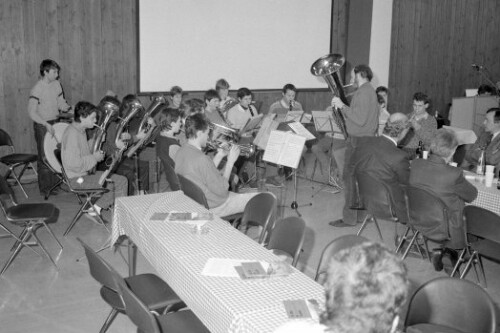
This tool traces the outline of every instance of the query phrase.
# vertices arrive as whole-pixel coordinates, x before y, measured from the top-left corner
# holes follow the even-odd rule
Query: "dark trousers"
[[[358,222],[362,222],[367,212],[363,210],[355,210],[350,208],[350,207],[359,205],[359,197],[351,158],[358,142],[357,137],[349,137],[346,141],[345,161],[344,166],[343,175],[345,199],[345,202],[343,210],[343,221],[347,224],[354,225]]]
[[[42,195],[45,195],[54,185],[58,183],[59,179],[46,165],[43,161],[45,155],[44,148],[44,140],[47,130],[45,126],[34,122],[34,129],[35,139],[37,147],[38,158],[37,162],[38,182],[39,189]]]
[[[134,158],[129,158],[123,157],[120,163],[116,169],[112,174],[122,175],[127,178],[128,182],[128,195],[134,195],[136,188],[135,184],[136,176],[136,169],[135,162]],[[149,191],[149,165],[148,161],[138,160],[139,170],[138,169],[139,181],[139,190]],[[97,169],[103,171],[107,169],[106,163],[100,163]]]

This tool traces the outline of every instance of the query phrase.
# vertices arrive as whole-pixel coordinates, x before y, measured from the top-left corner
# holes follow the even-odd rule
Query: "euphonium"
[[[311,73],[316,76],[322,76],[327,83],[334,96],[339,97],[345,105],[350,105],[345,97],[341,82],[338,73],[340,69],[345,63],[345,58],[340,54],[329,54],[320,58],[313,63],[311,67]],[[348,136],[346,128],[344,116],[339,109],[333,108],[333,114],[334,120],[344,136],[346,140]]]
[[[138,149],[149,142],[154,130],[157,125],[155,124],[149,124],[148,120],[155,117],[162,106],[166,105],[166,98],[162,95],[156,95],[146,111],[141,122],[139,126],[138,133],[142,131],[145,133],[145,136],[139,140],[136,144],[127,151],[127,157],[131,157]],[[154,138],[151,139],[154,140]]]
[[[116,98],[110,97],[106,97],[99,103],[98,108],[100,112],[99,122],[96,125],[97,128],[94,134],[93,139],[93,143],[91,153],[99,152],[106,137],[106,131],[110,121],[117,116],[120,106],[119,102]]]

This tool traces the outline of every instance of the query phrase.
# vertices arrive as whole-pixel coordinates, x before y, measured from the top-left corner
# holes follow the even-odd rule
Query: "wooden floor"
[[[83,251],[76,239],[80,237],[92,247],[98,249],[107,244],[109,234],[107,230],[83,216],[66,238],[62,236],[79,206],[75,196],[64,192],[49,198],[48,202],[55,204],[60,211],[59,220],[51,226],[65,248],[61,251],[55,242],[45,230],[40,229],[38,234],[57,263],[57,269],[44,257],[40,257],[31,251],[23,249],[12,265],[0,279],[0,332],[16,333],[21,332],[62,332],[77,333],[98,332],[110,309],[101,299],[99,293],[100,285],[90,276],[86,260],[77,260],[83,256]],[[299,181],[297,201],[299,205],[308,205],[298,208],[308,226],[304,248],[298,268],[308,275],[313,276],[322,249],[331,240],[341,235],[355,233],[358,229],[350,228],[333,228],[328,225],[328,221],[340,218],[344,201],[343,194],[333,194],[319,184],[301,178]],[[416,257],[410,257],[405,260],[408,267],[413,290],[423,283],[435,277],[445,276],[445,272],[435,272],[430,262]],[[488,281],[488,292],[498,305],[500,301],[500,265],[485,261]],[[122,275],[127,274],[127,266],[119,251],[115,253],[108,249],[101,253]],[[287,182],[287,187],[281,196],[283,216],[296,215],[295,211],[289,208],[293,198],[293,182]],[[125,315],[119,315],[108,332],[135,332],[136,328]],[[385,242],[389,247],[394,248],[394,223],[387,221],[380,221]],[[7,260],[13,241],[9,239],[0,239],[0,266]],[[44,200],[38,194],[37,184],[26,185],[30,197],[28,202],[39,202]],[[150,265],[139,254],[138,265],[138,273],[154,272]],[[364,235],[374,240],[378,240],[373,225],[369,225]],[[25,201],[19,189],[15,187],[18,199]],[[474,280],[474,274],[470,274],[470,279]],[[0,221],[6,223],[3,215]],[[311,163],[306,163],[309,171]]]

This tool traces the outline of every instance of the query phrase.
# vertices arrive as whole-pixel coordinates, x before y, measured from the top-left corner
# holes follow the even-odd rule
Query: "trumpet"
[[[249,157],[253,156],[255,152],[255,146],[251,144],[238,144],[230,142],[210,141],[208,141],[206,147],[209,150],[218,150],[219,148],[228,151],[235,145],[235,146],[239,147],[240,151],[240,156]]]

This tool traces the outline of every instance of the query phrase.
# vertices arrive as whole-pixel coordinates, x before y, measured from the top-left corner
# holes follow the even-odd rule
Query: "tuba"
[[[220,148],[225,150],[229,150],[233,145],[237,145],[240,149],[240,156],[251,157],[255,152],[255,146],[251,144],[237,144],[238,140],[238,130],[215,123],[210,123],[209,126],[210,131],[209,138],[206,148],[209,150],[216,150]]]
[[[162,95],[156,95],[146,111],[141,122],[139,126],[138,133],[142,131],[145,132],[145,136],[142,138],[129,149],[127,153],[127,157],[131,157],[137,150],[144,146],[151,141],[155,139],[153,136],[153,132],[159,133],[155,131],[156,124],[151,124],[148,122],[149,118],[154,118],[158,113],[161,108],[166,104],[166,98]]]
[[[121,136],[131,119],[133,119],[139,111],[144,110],[143,106],[137,98],[135,98],[130,101],[126,102],[121,106],[126,108],[125,109],[124,115],[121,119],[119,124],[115,138],[115,145],[119,146],[119,141],[121,140]],[[109,174],[112,173],[115,168],[121,160],[124,151],[129,147],[126,143],[123,148],[116,152],[112,158],[112,160],[107,170],[104,171],[100,178],[98,183],[102,186],[106,180]]]
[[[119,103],[116,99],[112,98],[105,98],[99,103],[98,108],[100,112],[99,122],[96,124],[97,128],[94,134],[93,139],[93,143],[91,153],[97,152],[101,150],[103,142],[105,141],[106,135],[106,130],[108,125],[111,120],[117,116],[120,107]]]
[[[311,73],[316,76],[322,76],[327,83],[334,96],[339,97],[345,105],[349,105],[344,93],[343,88],[338,73],[340,69],[345,63],[345,58],[340,54],[329,54],[320,58],[313,63],[311,67]],[[337,108],[333,108],[333,119],[346,139],[349,137],[346,129],[345,119],[341,111]]]

